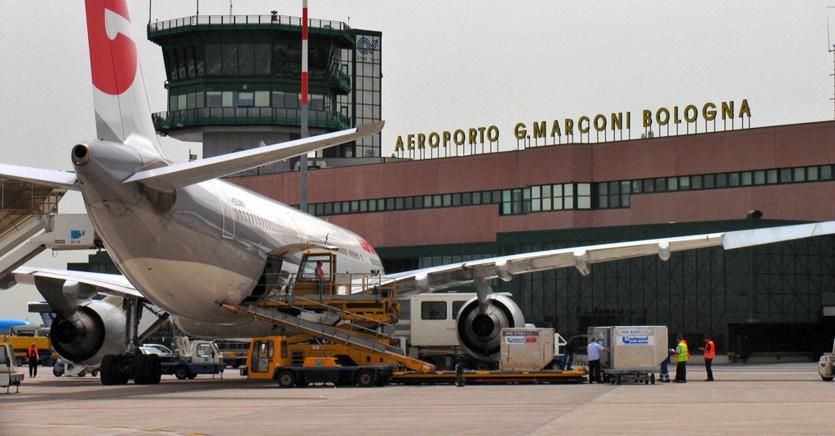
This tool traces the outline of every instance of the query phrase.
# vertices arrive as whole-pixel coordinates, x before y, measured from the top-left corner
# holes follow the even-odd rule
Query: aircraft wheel
[[[356,378],[356,382],[359,387],[370,387],[374,386],[375,380],[374,372],[370,370],[364,369],[359,371]]]
[[[112,355],[104,355],[100,368],[100,380],[103,385],[112,385],[117,384],[115,379],[114,372],[116,356]]]
[[[158,384],[161,378],[161,367],[159,361],[159,356],[155,355],[136,355],[134,358],[134,364],[133,368],[134,372],[134,380],[136,384]]]
[[[294,372],[289,370],[283,370],[279,372],[277,379],[279,386],[283,388],[289,388],[295,386],[296,377]]]

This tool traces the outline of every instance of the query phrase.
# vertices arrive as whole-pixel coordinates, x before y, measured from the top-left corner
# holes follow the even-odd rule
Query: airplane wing
[[[123,276],[119,274],[108,274],[26,267],[19,267],[13,271],[15,281],[19,283],[35,285],[56,313],[70,313],[76,309],[79,301],[89,298],[96,294],[101,294],[122,297],[131,297],[145,300],[141,293]]]
[[[75,173],[69,172],[52,170],[12,165],[4,164],[0,164],[0,177],[4,177],[31,183],[60,188],[74,190],[78,190]]]
[[[760,245],[810,237],[835,234],[835,220],[817,223],[786,226],[658,239],[586,246],[518,254],[426,268],[388,275],[382,281],[382,285],[396,283],[398,295],[404,297],[417,293],[430,292],[468,284],[479,278],[487,280],[497,278],[507,282],[515,275],[552,269],[574,267],[583,275],[591,273],[591,265],[597,263],[646,256],[657,255],[663,260],[668,260],[673,252],[702,248],[722,246],[726,250]]]
[[[298,156],[321,149],[348,142],[376,133],[382,129],[384,122],[380,121],[350,129],[282,143],[235,152],[190,162],[174,164],[167,166],[138,172],[129,178],[124,183],[140,182],[152,188],[164,191],[171,191],[177,188],[220,177]]]

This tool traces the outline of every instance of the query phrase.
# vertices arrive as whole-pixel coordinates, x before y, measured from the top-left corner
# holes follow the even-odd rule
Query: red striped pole
[[[302,104],[308,104],[308,11],[307,0],[303,0],[302,23],[302,70],[301,101]]]
[[[302,62],[301,85],[301,121],[300,119],[301,128],[300,137],[305,138],[309,136],[308,125],[308,23],[308,4],[307,0],[303,0],[302,21]],[[300,159],[300,211],[307,212],[308,206],[308,188],[307,184],[308,174],[308,161],[307,154],[303,154]]]

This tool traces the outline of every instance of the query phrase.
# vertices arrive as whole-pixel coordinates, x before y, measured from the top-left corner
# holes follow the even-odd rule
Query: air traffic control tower
[[[301,42],[301,18],[274,14],[270,15],[201,15],[148,23],[148,39],[162,47],[167,79],[168,111],[152,114],[157,132],[186,141],[202,142],[204,157],[300,138]],[[343,22],[309,19],[309,117],[310,135],[341,130],[381,119],[381,32],[353,29]],[[312,165],[335,166],[380,159],[382,138],[378,134],[320,152],[316,155],[321,159],[311,160]],[[288,171],[295,162],[282,162],[250,171],[252,175]]]

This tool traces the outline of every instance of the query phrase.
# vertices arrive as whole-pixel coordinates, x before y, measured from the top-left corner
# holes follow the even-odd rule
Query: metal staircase
[[[435,366],[428,363],[405,355],[401,349],[381,342],[363,333],[352,332],[343,328],[306,320],[294,315],[275,310],[267,309],[255,306],[243,306],[222,304],[222,307],[232,312],[248,316],[265,321],[316,337],[326,338],[331,341],[357,347],[367,351],[381,354],[392,360],[397,362],[414,371],[425,373],[435,371]]]

